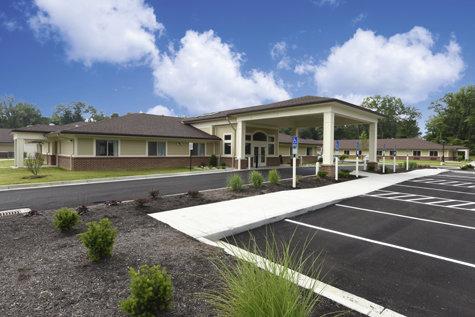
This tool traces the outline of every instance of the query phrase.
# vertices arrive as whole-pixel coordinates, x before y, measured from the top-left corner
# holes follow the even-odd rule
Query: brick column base
[[[321,165],[320,167],[320,171],[326,172],[327,175],[325,176],[333,178],[335,177],[335,165]]]
[[[369,162],[368,161],[367,166],[368,171],[375,171],[375,173],[378,169],[378,163],[376,162]]]

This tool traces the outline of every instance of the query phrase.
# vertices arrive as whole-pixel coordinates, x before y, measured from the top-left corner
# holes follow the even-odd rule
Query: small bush
[[[461,170],[469,170],[474,169],[474,165],[473,167],[471,164],[467,164],[465,165],[460,167]]]
[[[274,170],[269,171],[268,178],[269,181],[272,185],[276,185],[280,182],[281,178],[280,174],[279,173],[276,169],[272,169]]]
[[[63,232],[71,231],[72,230],[74,226],[78,224],[80,218],[78,214],[74,209],[68,208],[62,208],[58,210],[57,210],[54,216],[53,224],[55,228],[56,228]]]
[[[159,190],[153,190],[149,192],[150,198],[154,200],[155,200],[159,198],[160,192]]]
[[[150,202],[149,199],[144,198],[141,198],[134,200],[134,203],[137,208],[143,208]]]
[[[104,218],[97,222],[91,222],[87,223],[87,231],[79,235],[79,239],[85,246],[88,250],[88,256],[92,261],[96,262],[107,257],[111,256],[113,247],[117,233],[117,230],[113,226],[111,222],[108,218]]]
[[[190,196],[192,198],[199,198],[201,195],[202,194],[198,191],[194,190],[190,190],[187,192],[188,196]]]
[[[243,182],[241,176],[237,174],[232,174],[234,175],[229,176],[227,180],[227,186],[233,191],[238,191],[242,190],[243,184]]]
[[[259,188],[263,186],[262,185],[264,181],[264,179],[261,173],[255,170],[253,171],[251,171],[249,175],[249,181],[255,188]]]
[[[418,166],[417,162],[410,161],[409,164],[409,170],[413,170],[418,168]]]
[[[376,164],[367,164],[367,171],[372,172],[376,172],[377,170],[378,169]]]
[[[343,154],[339,156],[339,160],[340,162],[344,162],[348,157],[348,155]]]
[[[342,170],[338,172],[338,177],[341,178],[349,178],[350,176],[350,171],[346,170]]]
[[[159,312],[165,311],[171,308],[173,301],[173,289],[171,277],[167,272],[158,265],[150,266],[144,265],[139,268],[138,271],[132,268],[129,269],[130,283],[130,296],[120,303],[120,308],[125,312],[131,316],[139,316],[148,317],[157,316]]]
[[[44,156],[40,153],[36,153],[33,155],[29,155],[24,161],[25,165],[30,172],[35,176],[39,175],[40,170],[44,163]]]
[[[221,168],[224,169],[226,168],[226,164],[223,160],[221,163]]]
[[[319,156],[317,160],[317,162],[322,163],[323,163],[323,157],[321,156]]]
[[[217,167],[218,165],[218,160],[217,156],[213,154],[209,157],[208,166],[211,167]]]
[[[317,176],[320,178],[325,178],[327,176],[327,172],[323,171],[318,171]]]

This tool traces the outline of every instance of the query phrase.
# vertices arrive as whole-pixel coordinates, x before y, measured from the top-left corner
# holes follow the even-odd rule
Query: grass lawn
[[[8,168],[14,164],[14,160],[12,159],[0,159],[0,168]]]
[[[0,168],[0,185],[23,184],[37,183],[57,181],[63,181],[100,178],[126,176],[145,175],[166,173],[189,172],[189,168],[185,167],[175,168],[159,168],[135,170],[116,170],[94,171],[69,171],[54,167],[43,167],[39,174],[46,177],[32,179],[24,178],[32,175],[27,169],[23,168],[14,169],[8,168]],[[202,168],[195,168],[191,171],[202,171]]]

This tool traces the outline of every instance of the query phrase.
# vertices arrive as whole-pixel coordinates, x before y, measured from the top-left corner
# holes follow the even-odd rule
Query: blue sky
[[[305,95],[335,96],[357,103],[365,96],[375,94],[389,94],[401,97],[408,104],[416,106],[424,115],[420,125],[429,114],[428,105],[437,98],[464,85],[475,83],[475,44],[473,40],[475,1],[382,1],[319,0],[285,1],[153,1],[132,0],[74,1],[68,4],[59,0],[38,0],[34,1],[0,1],[0,95],[14,95],[17,99],[37,104],[45,114],[50,114],[57,104],[81,100],[93,105],[107,113],[145,111],[163,114],[187,115],[251,105]]]

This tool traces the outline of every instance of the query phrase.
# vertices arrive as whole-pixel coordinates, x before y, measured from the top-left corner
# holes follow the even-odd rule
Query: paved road
[[[151,189],[158,189],[163,194],[170,194],[186,192],[189,190],[200,190],[224,187],[229,173],[217,173],[215,174],[183,176],[162,178],[141,180],[133,180],[117,182],[68,186],[60,186],[48,188],[36,188],[8,191],[0,191],[0,211],[19,208],[30,208],[40,210],[51,209],[63,207],[74,207],[82,204],[86,205],[109,200],[126,200],[146,197]],[[310,175],[314,173],[315,168],[298,168],[298,175]],[[292,173],[290,168],[282,168],[280,171],[282,178],[290,178]],[[247,171],[242,171],[243,178],[247,180]],[[264,177],[266,177],[268,170],[263,170]]]
[[[273,224],[270,228],[279,240],[290,241],[299,249],[308,238],[311,242],[305,254],[317,254],[323,250],[325,280],[329,284],[409,316],[473,316],[475,311],[475,248],[475,187],[475,176],[445,173],[440,175],[399,184],[366,195],[345,200],[335,205]],[[262,247],[270,227],[261,227],[250,232]],[[227,240],[233,243],[249,243],[249,233],[244,233]]]

